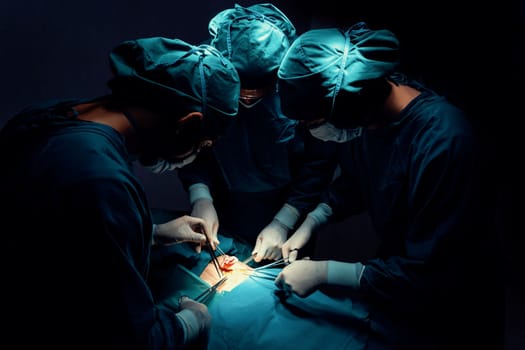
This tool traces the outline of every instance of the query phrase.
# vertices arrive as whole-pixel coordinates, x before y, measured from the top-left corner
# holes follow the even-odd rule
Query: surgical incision
[[[217,257],[222,274],[228,276],[227,280],[222,285],[217,288],[217,291],[230,291],[249,277],[253,270],[253,268],[244,263],[239,261],[237,257],[224,254]],[[210,262],[199,277],[211,285],[215,284],[221,277],[218,274],[212,262]]]

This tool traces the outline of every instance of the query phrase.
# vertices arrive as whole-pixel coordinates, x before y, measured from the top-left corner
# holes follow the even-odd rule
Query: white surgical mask
[[[361,136],[362,128],[360,127],[353,129],[339,129],[329,122],[326,122],[316,127],[308,129],[312,136],[323,141],[331,141],[339,143],[347,142]]]
[[[195,153],[190,156],[186,158],[185,158],[181,161],[175,163],[169,162],[163,159],[160,159],[156,164],[144,167],[156,174],[161,174],[168,171],[173,171],[173,170],[181,168],[191,163],[196,159],[197,155],[197,153]]]
[[[244,107],[248,109],[249,109],[253,107],[262,101],[262,98],[261,98],[257,100],[256,101],[249,104],[245,103],[241,100],[239,100],[239,104],[240,104]]]

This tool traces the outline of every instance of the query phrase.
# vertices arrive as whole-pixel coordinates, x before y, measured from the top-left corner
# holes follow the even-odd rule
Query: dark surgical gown
[[[311,170],[304,170],[304,141],[303,136],[296,127],[297,123],[285,117],[280,110],[280,102],[276,92],[264,97],[261,102],[249,109],[241,106],[238,117],[224,136],[218,140],[210,152],[200,154],[195,162],[179,170],[179,178],[186,189],[194,183],[204,183],[209,187],[219,218],[220,229],[223,234],[232,236],[253,245],[259,232],[268,224],[287,200],[291,198],[289,203],[303,213],[318,203],[319,195],[329,181],[335,168],[335,163],[318,160],[312,163]],[[300,183],[292,183],[297,176],[301,176]],[[321,164],[329,170],[317,170]],[[298,189],[292,193],[291,189],[294,185]],[[309,171],[315,175],[310,177]]]
[[[0,181],[2,237],[2,340],[13,349],[45,348],[64,349],[174,349],[181,344],[183,335],[181,326],[174,313],[160,309],[155,305],[145,280],[148,274],[152,225],[151,215],[143,188],[131,171],[130,158],[121,135],[108,126],[74,119],[73,111],[65,103],[60,107],[25,112],[5,127],[0,137],[3,164]]]
[[[401,349],[467,349],[482,344],[482,348],[500,349],[502,293],[499,248],[494,234],[491,189],[495,185],[489,182],[480,160],[482,145],[475,140],[475,133],[461,112],[430,91],[425,91],[407,106],[398,122],[376,130],[364,130],[361,137],[344,144],[341,151],[341,176],[336,179],[326,200],[333,206],[335,217],[344,217],[367,210],[381,241],[377,256],[367,262],[361,281],[361,291],[370,308],[371,327],[381,341]]]

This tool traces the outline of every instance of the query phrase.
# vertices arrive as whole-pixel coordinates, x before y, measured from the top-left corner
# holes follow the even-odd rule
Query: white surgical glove
[[[300,249],[305,246],[312,236],[312,233],[322,225],[327,222],[332,213],[331,207],[324,203],[320,203],[313,211],[308,214],[303,222],[295,232],[282,246],[282,257],[289,262],[292,262],[296,260]]]
[[[200,218],[204,220],[207,231],[210,233],[210,241],[212,245],[212,249],[215,250],[220,243],[217,236],[219,224],[218,216],[213,204],[212,200],[202,198],[195,201],[192,207],[191,216]]]
[[[206,231],[210,233],[210,241],[212,245],[212,249],[215,250],[220,243],[217,237],[219,225],[218,215],[213,204],[213,199],[207,185],[202,183],[196,183],[188,187],[190,204],[192,208],[191,216],[202,218],[205,221]]]
[[[200,253],[202,245],[206,244],[206,238],[205,234],[207,234],[205,226],[204,227],[205,221],[199,218],[186,215],[165,223],[154,225],[153,232],[153,244],[157,244],[166,245],[187,242],[196,243],[196,251]]]
[[[259,262],[266,259],[269,260],[278,260],[281,256],[281,248],[287,237],[288,233],[294,226],[300,215],[297,209],[288,204],[284,204],[280,211],[276,214],[274,218],[258,235],[252,254],[254,261]]]
[[[328,261],[314,261],[307,259],[303,259],[301,260],[297,260],[283,268],[283,269],[278,275],[275,280],[275,285],[281,289],[294,292],[300,296],[305,297],[309,295],[319,288],[319,286],[327,282],[327,269]]]
[[[281,245],[285,242],[287,235],[289,229],[277,220],[273,219],[258,235],[255,246],[251,254],[256,262],[259,262],[263,260],[278,260],[281,256]]]
[[[204,338],[208,336],[211,324],[211,316],[206,305],[195,301],[187,297],[182,297],[180,300],[180,306],[181,310],[176,315],[183,325],[184,329],[184,344],[188,344],[198,338]]]
[[[360,286],[360,280],[365,267],[362,263],[341,262],[332,260],[314,261],[307,259],[301,259],[289,264],[279,273],[275,280],[276,287],[294,292],[300,296],[305,297],[311,294],[323,284],[345,286],[357,290]]]

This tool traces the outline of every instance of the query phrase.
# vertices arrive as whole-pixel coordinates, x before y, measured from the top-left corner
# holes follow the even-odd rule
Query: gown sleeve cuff
[[[211,201],[213,201],[210,191],[207,185],[206,185],[202,183],[197,183],[192,185],[188,188],[189,192],[189,195],[190,205],[193,205],[197,200],[202,199],[208,199]]]
[[[314,210],[307,214],[311,217],[311,218],[315,220],[318,225],[318,226],[323,224],[327,222],[329,218],[333,213],[332,209],[328,204],[324,203],[320,203]]]
[[[188,309],[180,310],[176,315],[179,320],[183,326],[184,332],[184,343],[187,344],[196,338],[199,334],[199,326],[198,321],[192,311]]]
[[[342,262],[330,260],[327,267],[327,283],[330,284],[350,287],[356,290],[358,290],[360,286],[360,281],[365,268],[365,265],[359,262],[355,263],[346,262]]]
[[[274,217],[275,221],[276,220],[285,226],[290,229],[293,229],[295,225],[299,219],[300,215],[299,211],[294,207],[288,204],[284,204],[282,208],[280,210]]]

